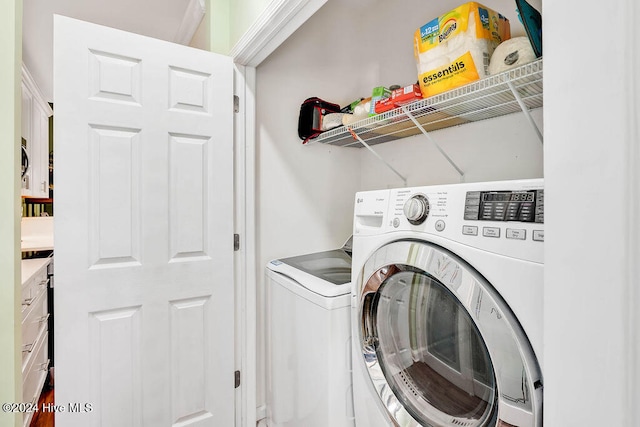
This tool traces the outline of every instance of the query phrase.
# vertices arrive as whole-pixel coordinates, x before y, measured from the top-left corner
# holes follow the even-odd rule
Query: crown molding
[[[40,89],[39,88],[31,74],[23,63],[22,66],[21,78],[23,83],[32,95],[34,101],[38,103],[43,110],[47,115],[49,117],[53,115],[53,111],[51,107],[45,100]]]
[[[206,13],[206,9],[205,0],[190,0],[175,38],[175,42],[184,45],[189,45],[193,37]]]
[[[273,0],[265,10],[249,28],[232,49],[230,54],[235,63],[242,65],[256,67],[274,51],[296,30],[319,9],[325,4],[328,0]]]

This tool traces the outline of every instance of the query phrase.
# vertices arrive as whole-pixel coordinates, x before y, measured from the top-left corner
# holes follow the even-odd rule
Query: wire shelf
[[[415,135],[422,132],[407,115],[406,110],[428,132],[453,126],[506,115],[522,111],[521,107],[509,86],[509,82],[518,93],[525,106],[530,110],[543,106],[542,57],[536,61],[429,98],[423,99],[393,110],[353,123],[350,128],[370,146]],[[349,147],[364,147],[361,143],[354,138],[345,126],[339,127],[325,132],[307,143],[320,143]]]

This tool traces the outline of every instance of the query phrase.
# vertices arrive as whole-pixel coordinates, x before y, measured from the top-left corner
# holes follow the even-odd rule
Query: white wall
[[[231,19],[230,28],[230,42],[229,46],[233,47],[267,7],[272,0],[234,0],[232,1],[228,1],[230,9],[230,15]]]
[[[639,123],[638,103],[640,99],[637,78],[640,68],[640,31],[637,26],[640,10],[636,0],[617,1],[600,8],[584,8],[584,1],[545,2],[544,21],[545,47],[545,187],[546,211],[544,328],[545,392],[545,426],[638,426],[640,390],[640,325],[639,256],[640,230],[638,226],[640,193]],[[601,21],[605,15],[608,29],[615,29],[615,37],[591,37],[594,23]]]
[[[511,115],[430,132],[431,137],[464,173],[463,182],[468,182],[536,178],[543,177],[543,146],[535,132],[522,113]],[[396,169],[407,178],[408,186],[414,186],[461,182],[461,177],[426,136],[421,134],[412,137],[377,145],[372,147]],[[361,185],[362,190],[385,188],[403,187],[403,181],[399,178],[370,153],[363,151],[360,168],[362,172]],[[531,111],[538,128],[542,130],[542,108]]]
[[[22,0],[8,0],[0,2],[0,216],[0,316],[0,395],[0,403],[20,402],[22,395],[21,354],[21,303],[20,236],[20,177],[19,170],[21,122],[21,92],[22,36]],[[0,426],[22,426],[22,414],[0,411]]]
[[[316,96],[343,106],[360,97],[368,97],[375,86],[406,85],[417,81],[417,72],[413,55],[413,34],[416,29],[434,17],[461,4],[453,0],[428,6],[421,0],[408,0],[401,3],[378,0],[351,0],[347,2],[329,1],[257,68],[256,108],[257,114],[257,232],[258,328],[262,326],[264,285],[263,272],[265,264],[272,259],[339,247],[351,233],[354,192],[364,189],[402,186],[401,182],[366,150],[313,144],[303,147],[297,135],[297,123],[300,104],[308,97]],[[537,177],[542,176],[542,146],[522,115],[517,115],[432,133],[467,173],[466,181]],[[409,186],[460,181],[459,176],[422,135],[374,147],[409,178]],[[510,0],[489,0],[482,3],[505,14],[512,22],[512,36],[525,34],[515,15],[515,4]],[[263,344],[260,340],[264,334],[258,329],[258,405],[264,402]],[[541,128],[542,110],[533,113]]]

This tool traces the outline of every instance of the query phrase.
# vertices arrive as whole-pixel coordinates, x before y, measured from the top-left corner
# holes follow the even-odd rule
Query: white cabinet
[[[47,376],[49,365],[48,342],[49,338],[48,323],[49,316],[48,309],[48,297],[47,290],[49,281],[48,272],[48,267],[53,258],[38,258],[22,260],[22,365],[23,391],[22,402],[36,404],[40,395]],[[33,412],[25,412],[24,416],[23,425],[28,426],[32,417]]]
[[[33,79],[27,70],[23,65],[22,70],[22,144],[25,149],[29,159],[29,165],[22,179],[22,195],[28,197],[49,198],[49,118],[53,113],[49,104],[45,101]]]

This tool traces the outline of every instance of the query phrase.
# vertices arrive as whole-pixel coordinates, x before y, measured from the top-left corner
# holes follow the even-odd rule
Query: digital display
[[[511,196],[510,201],[512,201],[533,202],[535,193],[533,192],[521,192],[517,193],[511,193]]]
[[[464,219],[469,220],[502,221],[511,221],[544,223],[544,190],[540,190],[518,191],[508,191],[468,192],[466,197],[465,206]]]
[[[483,201],[487,202],[500,201],[508,201],[511,195],[511,193],[484,193],[483,196]]]
[[[483,201],[487,202],[500,201],[509,201],[530,202],[534,201],[535,192],[491,192],[489,193],[483,193]]]

